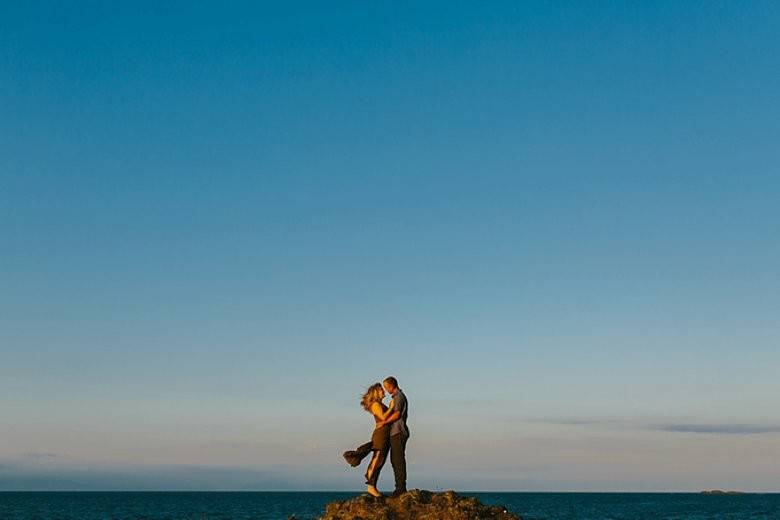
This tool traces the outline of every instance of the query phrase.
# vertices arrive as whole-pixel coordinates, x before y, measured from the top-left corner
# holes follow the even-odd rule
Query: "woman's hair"
[[[371,411],[370,410],[372,403],[377,402],[381,402],[384,392],[381,383],[375,383],[368,387],[368,388],[362,397],[360,403],[363,408],[367,411]]]

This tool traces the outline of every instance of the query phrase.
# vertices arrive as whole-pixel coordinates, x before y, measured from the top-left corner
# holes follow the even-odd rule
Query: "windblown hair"
[[[381,402],[384,392],[381,383],[375,383],[368,387],[362,398],[360,402],[361,406],[367,411],[370,411],[371,405],[375,402]]]

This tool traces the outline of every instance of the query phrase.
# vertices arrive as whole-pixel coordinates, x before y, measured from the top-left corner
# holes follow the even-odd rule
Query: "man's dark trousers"
[[[402,492],[406,491],[406,461],[405,454],[406,444],[409,436],[405,433],[401,433],[390,436],[390,442],[391,448],[390,453],[390,457],[395,479],[395,492]]]

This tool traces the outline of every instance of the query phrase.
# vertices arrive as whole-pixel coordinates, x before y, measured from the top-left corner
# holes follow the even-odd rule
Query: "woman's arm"
[[[389,405],[385,411],[380,415],[380,419],[383,421],[391,414],[394,408],[394,399],[391,399]]]

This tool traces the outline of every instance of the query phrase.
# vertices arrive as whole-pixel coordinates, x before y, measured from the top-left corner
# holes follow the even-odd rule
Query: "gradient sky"
[[[0,2],[0,489],[360,489],[362,472],[345,467],[339,453],[369,438],[372,419],[357,406],[365,386],[394,373],[411,400],[410,487],[476,490],[697,490],[710,487],[780,490],[780,378],[780,8],[776,2],[447,2],[437,3],[365,2],[316,3]],[[379,487],[392,485],[389,465]]]

